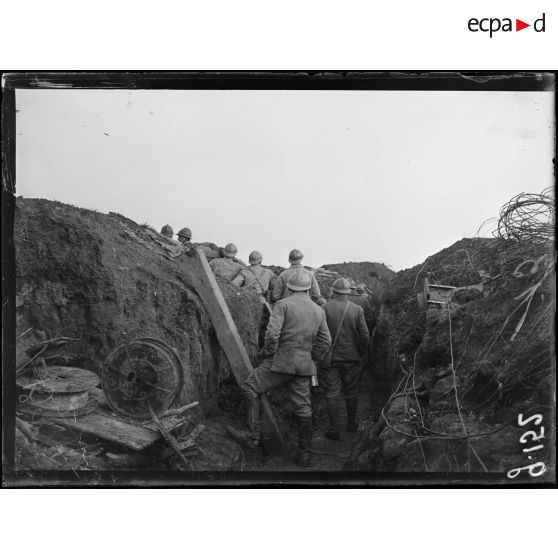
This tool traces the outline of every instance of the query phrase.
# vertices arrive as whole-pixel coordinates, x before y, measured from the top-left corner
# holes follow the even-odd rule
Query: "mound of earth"
[[[554,287],[552,280],[553,259],[546,246],[493,239],[462,239],[429,258],[421,265],[399,272],[391,282],[384,299],[372,342],[374,417],[377,421],[351,456],[348,466],[367,464],[372,471],[501,472],[530,464],[519,440],[526,428],[518,428],[518,416],[521,412],[524,418],[540,413],[548,432],[554,419],[552,397],[554,381],[553,339]],[[458,291],[447,305],[419,304],[425,278],[428,283],[459,287],[482,284],[482,289]],[[548,467],[553,463],[551,439],[546,439],[536,458]]]
[[[16,255],[16,336],[24,335],[18,343],[18,360],[24,359],[24,349],[43,340],[58,337],[78,337],[82,340],[71,345],[73,364],[100,373],[104,359],[117,345],[138,337],[152,337],[162,340],[176,350],[184,368],[184,387],[177,404],[198,400],[204,414],[217,411],[219,385],[231,377],[229,365],[218,343],[213,327],[201,301],[191,285],[189,256],[172,254],[176,248],[150,227],[138,224],[118,214],[104,214],[52,201],[17,198],[14,235]],[[222,290],[249,355],[255,357],[257,350],[257,332],[261,309],[256,296],[247,291],[239,296],[229,285],[222,284]]]
[[[372,283],[376,280],[383,281],[389,281],[397,274],[382,263],[367,262],[346,262],[338,264],[328,264],[321,266],[326,270],[335,272],[344,277],[349,277],[355,280],[356,283]]]

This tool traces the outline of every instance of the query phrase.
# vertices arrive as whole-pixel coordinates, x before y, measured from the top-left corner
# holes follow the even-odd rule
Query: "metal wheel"
[[[139,338],[115,348],[105,359],[102,381],[102,386],[108,402],[112,409],[119,413],[132,418],[142,419],[151,417],[150,408],[158,415],[168,409],[178,397],[183,387],[184,371],[178,355],[165,343],[159,340],[150,338]]]

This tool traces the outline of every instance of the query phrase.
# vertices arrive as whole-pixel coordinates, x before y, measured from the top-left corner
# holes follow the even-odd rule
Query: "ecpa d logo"
[[[515,29],[512,22],[513,18],[472,18],[468,20],[468,29],[472,32],[482,32],[489,33],[489,37],[492,38],[493,34],[499,32],[507,32],[520,31],[529,27],[532,25],[516,18],[515,21]],[[534,21],[532,27],[535,32],[545,32],[545,12],[542,16]]]

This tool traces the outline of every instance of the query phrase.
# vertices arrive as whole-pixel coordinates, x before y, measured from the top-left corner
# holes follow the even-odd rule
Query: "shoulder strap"
[[[247,267],[246,270],[252,273],[256,280],[260,286],[263,295],[266,291],[263,286],[261,282],[255,272],[249,267]]]
[[[344,308],[343,312],[337,331],[334,339],[332,343],[331,348],[330,350],[333,351],[333,349],[337,341],[340,334],[345,316],[348,309],[349,303],[348,299],[347,302]]]

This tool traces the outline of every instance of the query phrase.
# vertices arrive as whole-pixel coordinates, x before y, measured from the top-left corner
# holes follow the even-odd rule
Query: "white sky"
[[[309,91],[173,91],[75,90],[17,90],[17,195],[51,199],[104,212],[114,211],[159,229],[168,222],[176,232],[185,225],[193,230],[193,241],[236,242],[242,260],[255,248],[264,254],[264,264],[287,265],[287,253],[294,247],[303,250],[306,265],[360,261],[381,261],[396,270],[412,266],[459,239],[474,236],[482,222],[497,215],[501,206],[519,192],[538,192],[553,184],[554,101],[552,92]]]

